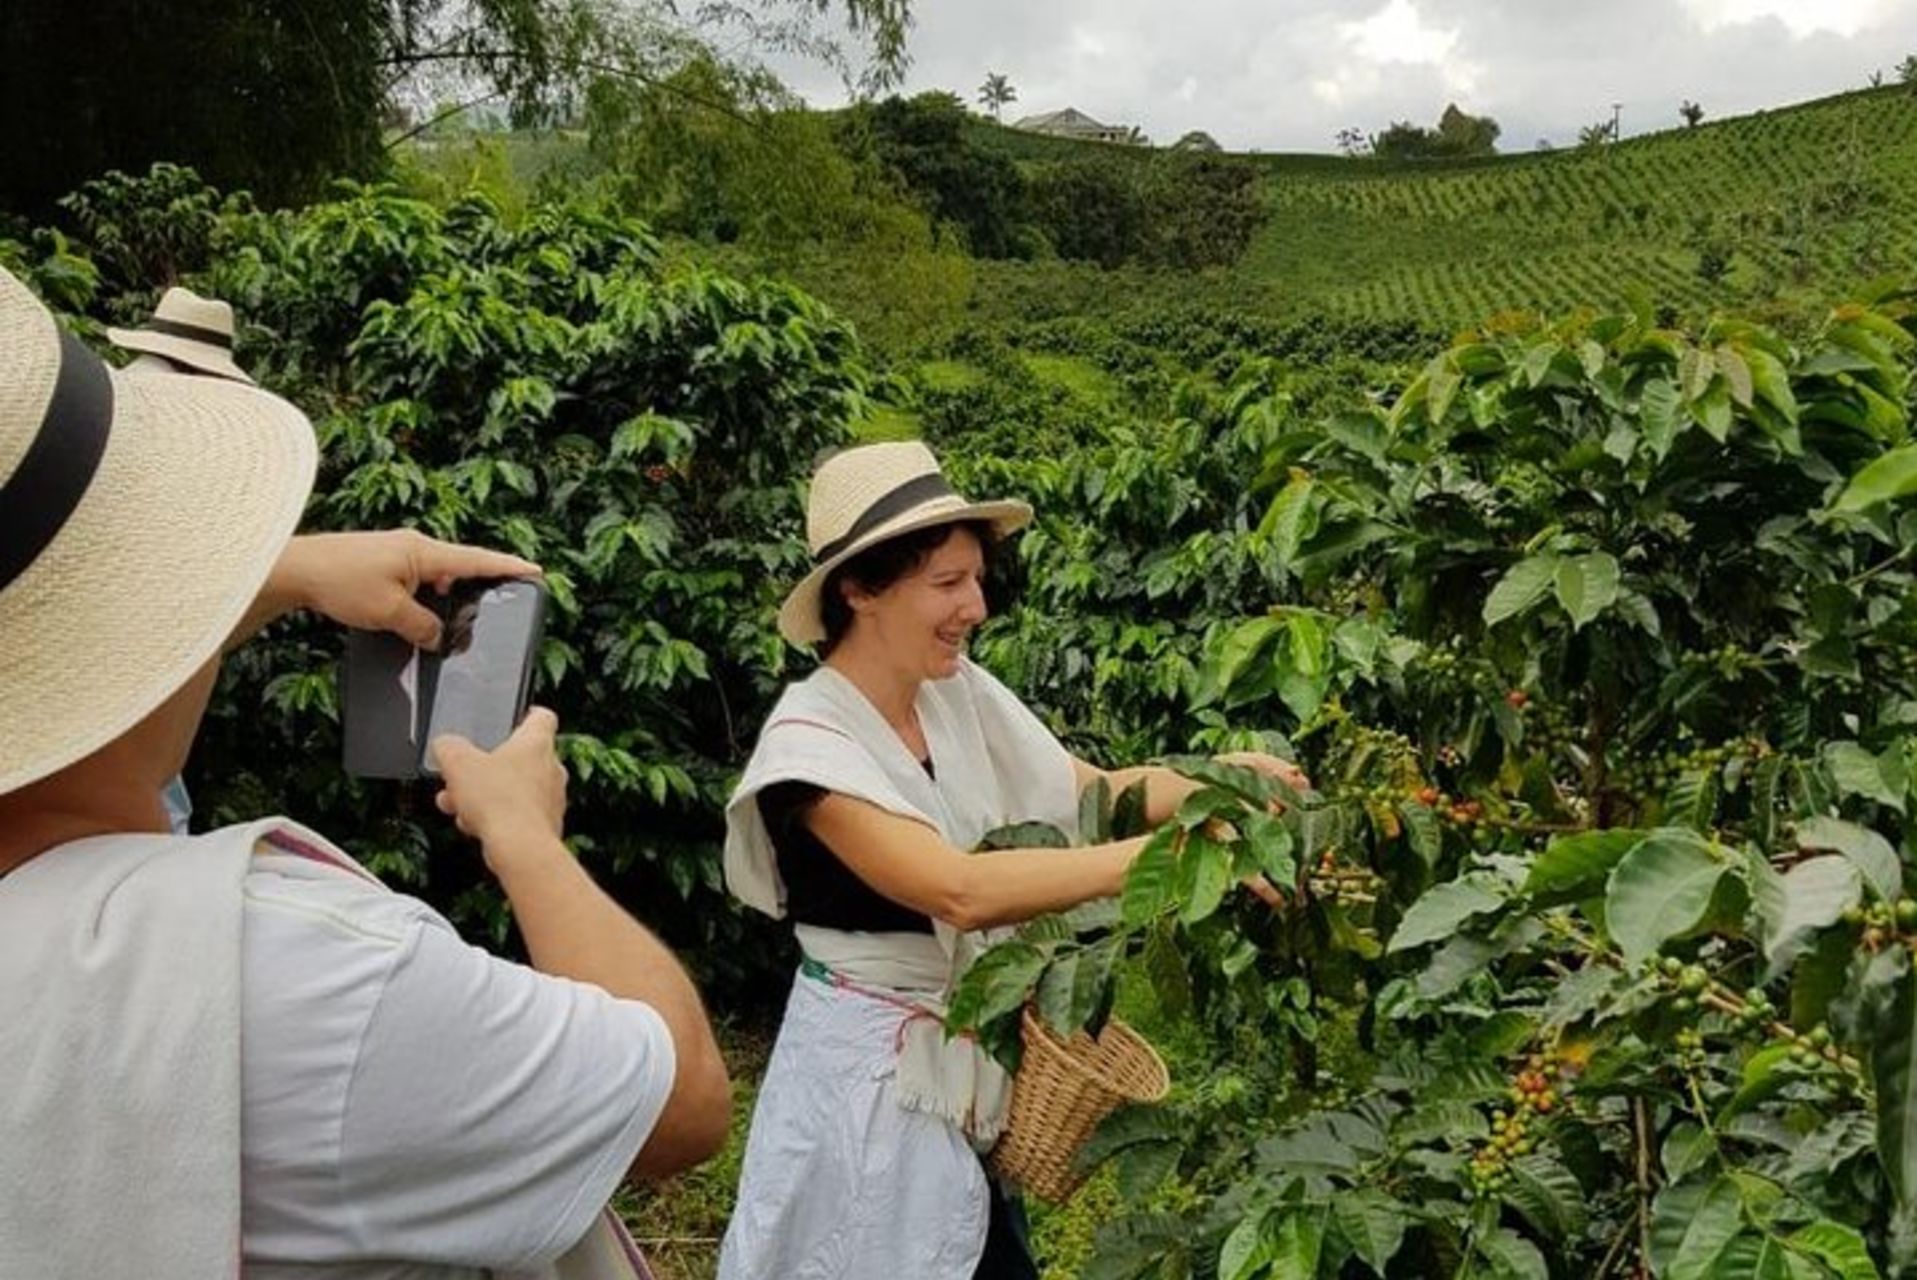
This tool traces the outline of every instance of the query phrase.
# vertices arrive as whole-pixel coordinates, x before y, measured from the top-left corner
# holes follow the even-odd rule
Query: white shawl
[[[0,1059],[8,1063],[9,1084],[0,1096],[0,1275],[195,1280],[238,1275],[240,1260],[240,999],[242,884],[255,838],[273,824],[256,824],[197,838],[121,835],[75,841],[36,857],[0,880]]]
[[[963,660],[955,676],[922,684],[916,705],[937,776],[930,776],[856,685],[828,666],[786,690],[772,712],[728,808],[724,864],[727,887],[746,904],[779,919],[785,913],[785,890],[755,797],[773,782],[799,781],[852,797],[929,826],[955,848],[970,851],[989,830],[1012,823],[1039,820],[1076,833],[1075,778],[1069,754],[1029,709],[984,669]],[[798,937],[807,955],[855,982],[896,990],[933,1015],[940,1015],[952,984],[990,938],[935,922],[935,935],[851,933],[804,927]],[[903,1030],[898,1079],[901,1106],[935,1113],[961,1127],[976,1147],[987,1148],[1003,1127],[1010,1086],[1003,1072],[968,1041],[946,1041],[937,1016],[910,1019]]]
[[[281,817],[199,835],[112,835],[71,842],[36,857],[0,880],[0,1058],[9,1074],[0,1105],[0,1277],[85,1277],[89,1280],[204,1280],[239,1276],[241,1264],[241,1002],[244,882],[256,844],[269,833],[283,831],[340,869],[375,879],[325,839]],[[565,1280],[633,1280],[650,1272],[610,1211],[545,1276]]]

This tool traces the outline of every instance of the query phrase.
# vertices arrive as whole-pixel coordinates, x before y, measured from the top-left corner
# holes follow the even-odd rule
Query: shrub
[[[316,422],[324,460],[308,528],[415,526],[439,536],[506,547],[545,564],[555,599],[537,695],[558,712],[574,784],[570,831],[586,862],[632,903],[692,903],[690,911],[646,913],[726,980],[758,974],[768,951],[720,944],[741,927],[719,890],[719,807],[786,670],[787,652],[771,625],[780,583],[798,576],[804,557],[796,483],[863,409],[869,376],[850,330],[808,297],[785,285],[731,279],[695,265],[666,266],[643,225],[581,207],[544,207],[510,228],[483,199],[434,208],[374,186],[292,214],[262,215],[229,209],[212,220],[218,250],[191,282],[233,302],[247,324],[240,352],[264,383],[300,404]],[[336,633],[296,621],[238,652],[230,662],[189,774],[201,810],[214,822],[281,810],[329,831],[386,878],[427,888],[432,899],[504,932],[504,919],[471,854],[419,794],[347,779],[338,768]],[[113,186],[116,225],[165,226],[175,174]],[[70,205],[83,228],[103,219],[89,192]],[[114,315],[117,301],[102,294],[95,308]]]

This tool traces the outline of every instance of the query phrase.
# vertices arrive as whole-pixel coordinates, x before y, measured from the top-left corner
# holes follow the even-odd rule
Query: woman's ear
[[[837,585],[843,600],[854,613],[864,613],[870,610],[876,597],[862,584],[848,577],[841,579]]]

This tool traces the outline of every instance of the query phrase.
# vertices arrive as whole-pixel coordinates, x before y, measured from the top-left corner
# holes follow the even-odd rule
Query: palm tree
[[[979,91],[979,101],[989,109],[996,120],[1000,120],[1002,107],[1016,100],[1018,95],[1006,75],[993,72],[988,74]]]

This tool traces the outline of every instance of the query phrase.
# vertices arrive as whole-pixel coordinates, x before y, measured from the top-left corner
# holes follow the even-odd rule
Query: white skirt
[[[900,1107],[894,1092],[898,1034],[907,1012],[883,1001],[801,975],[795,982],[753,1114],[737,1201],[720,1254],[719,1280],[971,1280],[984,1249],[989,1217],[988,1190],[980,1160],[956,1127],[936,1117]]]

